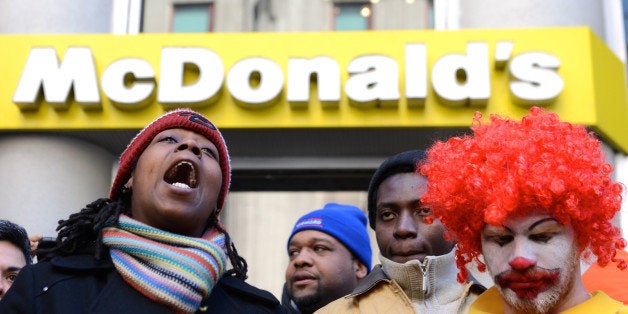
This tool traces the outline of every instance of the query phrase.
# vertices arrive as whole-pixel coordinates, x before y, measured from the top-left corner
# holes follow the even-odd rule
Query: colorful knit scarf
[[[187,237],[163,231],[139,222],[122,214],[119,219],[119,225],[103,228],[103,243],[110,248],[110,255],[117,270],[128,284],[147,297],[157,302],[164,304],[178,312],[192,313],[198,309],[203,299],[208,296],[218,280],[225,271],[227,258],[224,250],[225,244],[225,235],[214,228],[208,231],[200,238]]]

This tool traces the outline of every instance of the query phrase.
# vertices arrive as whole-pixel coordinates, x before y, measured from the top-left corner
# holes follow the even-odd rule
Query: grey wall
[[[460,28],[505,28],[571,26],[580,26],[587,25],[602,38],[605,38],[604,15],[604,1],[596,0],[508,0],[460,0]]]
[[[16,1],[8,0],[0,0],[0,33],[38,34],[87,33],[110,33],[111,25],[113,1],[109,0],[20,0]]]

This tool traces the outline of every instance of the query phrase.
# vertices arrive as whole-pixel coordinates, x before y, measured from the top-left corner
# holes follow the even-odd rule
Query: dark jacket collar
[[[68,270],[83,271],[102,271],[111,270],[114,266],[113,262],[108,254],[100,260],[95,258],[92,254],[82,254],[81,255],[61,256],[56,256],[51,259],[50,262],[54,267],[56,267]]]
[[[381,283],[387,283],[391,280],[387,274],[383,270],[381,265],[376,265],[366,277],[359,281],[357,287],[346,297],[351,297],[359,295],[364,293],[370,290],[376,286]]]

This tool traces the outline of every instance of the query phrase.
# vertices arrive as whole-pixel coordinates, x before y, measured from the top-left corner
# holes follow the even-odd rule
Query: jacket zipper
[[[427,286],[428,272],[429,260],[426,256],[423,261],[421,265],[423,279],[422,282],[422,293],[423,299],[425,302],[427,295]]]

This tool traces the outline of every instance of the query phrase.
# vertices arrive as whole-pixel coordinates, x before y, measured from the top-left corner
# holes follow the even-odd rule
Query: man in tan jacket
[[[423,152],[415,150],[401,153],[387,159],[378,169],[372,177],[368,192],[368,206],[370,227],[375,230],[379,251],[380,265],[375,266],[369,275],[360,281],[357,287],[352,293],[329,304],[317,313],[442,313],[453,313],[462,312],[485,289],[481,285],[468,281],[462,284],[457,281],[454,243],[445,239],[443,225],[437,220],[433,220],[430,209],[422,205],[420,200],[427,188],[426,178],[416,173],[416,165],[422,161],[425,156]]]

